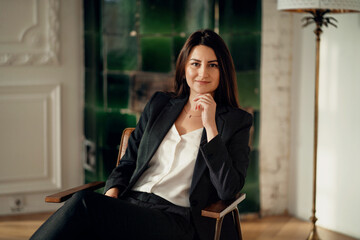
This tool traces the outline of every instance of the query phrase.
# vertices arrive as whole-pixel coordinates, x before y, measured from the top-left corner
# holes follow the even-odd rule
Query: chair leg
[[[221,231],[223,219],[225,217],[220,217],[222,218],[218,218],[216,221],[216,225],[215,230],[214,240],[219,240],[220,238]]]
[[[239,240],[242,240],[242,236],[240,222],[240,215],[237,207],[232,211],[233,213],[233,215],[237,229],[239,238]]]

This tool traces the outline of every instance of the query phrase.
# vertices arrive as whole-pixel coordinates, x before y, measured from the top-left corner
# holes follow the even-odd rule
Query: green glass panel
[[[99,180],[98,176],[96,172],[92,172],[86,169],[84,169],[84,178],[85,184],[97,181],[99,181]]]
[[[103,77],[101,73],[97,72],[96,75],[97,76],[95,85],[96,99],[96,107],[102,109],[104,106],[104,98],[105,100],[104,91],[104,86]]]
[[[99,52],[100,52],[99,34],[97,34],[93,32],[89,32],[84,34],[84,38],[85,52],[84,51],[85,57],[85,68],[89,68],[98,69],[102,66],[99,65],[100,60],[100,56]]]
[[[122,133],[123,130],[128,127],[136,127],[136,116],[128,114],[123,114],[119,112],[113,112],[97,112],[97,128],[98,138],[97,145],[100,147],[115,147],[119,145]]]
[[[103,174],[105,178],[105,180],[116,166],[118,153],[118,149],[117,147],[113,147],[109,148],[110,147],[103,147],[105,148],[101,148],[101,150],[103,161]]]
[[[129,77],[128,75],[120,74],[110,74],[108,75],[107,76],[107,89],[108,93],[107,95],[108,107],[117,109],[124,108],[128,108],[129,94],[129,86],[130,82]]]
[[[85,169],[85,183],[87,183],[97,181],[106,181],[110,171],[113,169],[116,164],[116,152],[115,154],[116,149],[113,150],[104,148],[99,146],[96,146],[96,163],[93,169],[89,170],[90,169]],[[100,189],[95,192],[102,193],[103,193],[103,189]],[[109,165],[113,164],[112,167]]]
[[[174,8],[173,12],[174,18],[173,22],[174,28],[174,32],[177,33],[185,32],[186,30],[186,21],[187,21],[185,13],[187,8],[186,7],[186,1],[174,1],[173,4],[174,4]]]
[[[232,55],[236,71],[260,70],[261,42],[261,34],[243,34],[241,35],[227,35],[223,36],[227,44]]]
[[[173,40],[173,48],[174,62],[174,66],[176,65],[176,61],[179,54],[183,46],[186,41],[187,38],[185,37],[174,37]]]
[[[261,32],[261,0],[243,1],[245,0],[228,0],[226,1],[219,1],[219,11],[220,15],[219,22],[220,33],[230,33],[253,32]]]
[[[103,100],[104,96],[103,91],[103,79],[101,75],[96,71],[92,69],[86,69],[85,72],[85,105],[88,106],[99,108],[99,107],[102,108],[103,106]]]
[[[94,50],[95,45],[94,42],[93,34],[91,33],[85,33],[84,36],[84,45],[85,49],[84,54],[85,68],[90,68],[94,67],[95,63]]]
[[[96,144],[97,154],[97,161],[98,169],[97,167],[98,180],[102,179],[106,179],[108,175],[115,166],[117,154],[123,130],[128,127],[136,127],[136,119],[135,115],[127,114],[123,114],[119,112],[110,112],[98,111],[96,115],[97,117],[97,140]]]
[[[88,184],[88,182],[101,181],[106,181],[109,175],[116,165],[118,152],[118,148],[116,147],[102,147],[98,146],[96,150],[96,166],[95,171],[93,171],[85,170],[85,180]],[[102,193],[102,189],[101,189],[97,192]]]
[[[250,163],[247,171],[247,175],[245,184],[241,192],[246,193],[246,199],[238,206],[240,213],[259,212],[260,210],[260,204],[259,181],[259,152],[256,150],[254,150],[250,152]]]
[[[88,31],[99,31],[100,21],[100,11],[101,13],[100,6],[100,1],[96,0],[83,0],[84,14],[84,28],[85,32]]]
[[[174,27],[176,32],[184,32],[190,34],[195,31],[201,29],[214,29],[214,9],[215,1],[211,0],[199,1],[188,0],[186,1],[179,1],[175,2],[175,11],[176,17],[174,21]]]
[[[85,138],[92,141],[95,141],[96,139],[97,134],[96,129],[96,113],[93,107],[85,106],[83,114],[84,114],[84,130]]]
[[[171,71],[172,55],[172,38],[168,37],[145,37],[141,39],[142,61],[143,59],[142,66],[142,71],[161,72],[167,72]]]
[[[97,147],[97,152],[96,156],[97,162],[97,169],[96,167],[97,179],[99,181],[104,181],[106,180],[104,174],[104,162],[105,160],[102,152],[102,148],[101,147]]]
[[[103,33],[107,35],[114,35],[112,34],[121,35],[130,35],[130,32],[136,30],[136,0],[103,0],[103,11],[102,16],[103,26],[102,24],[103,29]]]
[[[253,140],[252,147],[254,150],[258,150],[259,149],[259,145],[260,129],[260,112],[256,110],[254,112],[253,121],[254,131],[253,136]]]
[[[238,72],[237,75],[238,94],[240,106],[245,107],[252,107],[255,109],[259,109],[260,107],[260,73],[258,72]]]
[[[106,45],[107,67],[108,70],[136,70],[138,61],[137,54],[138,49],[137,48],[137,38],[126,35],[120,36],[107,36],[103,38]]]
[[[90,181],[88,180],[95,181],[105,181],[106,179],[106,177],[104,175],[104,157],[102,152],[102,148],[98,146],[96,146],[96,165],[94,170],[96,171],[92,172],[94,171],[86,171],[85,169],[85,177],[86,181]]]
[[[91,105],[95,106],[96,104],[96,84],[97,78],[96,71],[95,71],[91,69],[86,69],[85,72],[85,104],[87,105]]]
[[[140,30],[141,34],[155,34],[153,33],[162,34],[171,34],[173,31],[173,23],[174,19],[173,12],[173,0],[141,0],[140,15]]]

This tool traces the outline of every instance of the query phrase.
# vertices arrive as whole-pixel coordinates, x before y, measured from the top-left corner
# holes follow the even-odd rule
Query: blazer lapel
[[[142,149],[144,153],[138,156],[138,163],[129,184],[128,189],[130,189],[135,183],[142,173],[147,167],[149,162],[169,130],[174,123],[178,116],[181,112],[185,104],[186,104],[187,98],[182,99],[171,99],[160,112],[158,116],[154,121],[149,130],[148,134],[144,134],[142,141],[146,142],[146,147]]]
[[[195,165],[194,170],[190,191],[190,196],[198,183],[206,168],[206,164],[204,158],[201,151],[199,150]],[[219,133],[220,137],[223,129],[224,121],[221,116],[222,113],[226,112],[226,108],[218,107],[216,113],[216,123],[218,131],[218,135]],[[207,143],[207,136],[206,131],[204,128],[202,135],[200,146],[201,146]]]
[[[149,136],[151,136],[151,141],[147,141],[147,148],[148,150],[145,158],[145,162],[149,161],[155,153],[157,149],[168,132],[178,117],[187,101],[187,97],[183,99],[170,99],[169,102],[160,113],[149,131]]]

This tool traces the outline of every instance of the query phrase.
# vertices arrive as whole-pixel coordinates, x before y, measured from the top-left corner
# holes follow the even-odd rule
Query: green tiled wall
[[[172,34],[174,17],[173,15],[175,11],[171,11],[174,9],[173,4],[175,0],[166,0],[168,1],[160,0],[142,0],[140,6],[140,34],[151,34],[155,33],[164,34]]]
[[[239,212],[259,212],[260,208],[259,177],[259,152],[258,145],[259,141],[260,99],[260,71],[261,37],[261,0],[248,1],[240,0],[229,0],[225,1],[219,1],[219,10],[220,14],[219,25],[220,34],[228,45],[232,55],[237,74],[238,95],[240,104],[242,107],[254,109],[254,127],[252,149],[250,156],[250,163],[246,182],[243,191],[247,193],[247,197],[245,201],[239,205]]]
[[[129,96],[129,89],[130,79],[129,75],[123,74],[107,74],[107,99],[108,107],[112,109],[124,109],[128,108]]]
[[[187,37],[195,30],[207,28],[214,29],[215,25],[219,26],[220,34],[228,45],[233,57],[237,73],[238,93],[241,107],[254,109],[254,133],[250,164],[246,183],[244,190],[247,194],[247,199],[240,206],[241,212],[259,212],[259,186],[258,147],[260,104],[260,62],[261,40],[261,0],[246,1],[242,0],[187,0],[183,1],[171,0],[83,0],[84,8],[85,77],[84,131],[86,139],[94,143],[96,147],[96,166],[93,171],[85,170],[85,181],[104,180],[115,165],[118,147],[122,131],[126,127],[132,127],[136,125],[137,113],[132,112],[130,105],[132,81],[134,74],[143,72],[161,74],[170,74],[174,72],[176,59]],[[219,12],[219,19],[215,20],[215,12],[217,8]]]
[[[172,37],[167,37],[164,36],[160,37],[141,37],[141,42],[142,68],[143,71],[160,72],[170,72],[172,63]]]
[[[136,16],[136,1],[106,1],[106,3],[99,0],[83,0],[84,12],[84,34],[85,56],[85,97],[84,120],[84,130],[85,138],[95,144],[96,148],[96,167],[92,170],[85,170],[85,181],[88,182],[96,180],[105,180],[115,165],[120,137],[124,128],[128,127],[132,127],[136,125],[136,115],[124,113],[120,110],[128,108],[129,96],[130,76],[125,71],[137,70],[138,62],[137,55],[138,51],[137,38],[128,34],[135,28]]]
[[[103,48],[104,54],[106,58],[107,64],[107,70],[111,71],[114,70],[126,71],[137,70],[138,60],[137,54],[138,50],[138,46],[136,37],[126,35],[114,36],[115,35],[108,36],[104,35],[102,40],[105,47]]]
[[[127,0],[123,1],[117,0],[108,0],[100,1],[102,0],[97,0],[98,3],[100,3],[102,8],[97,12],[101,14],[101,19],[102,27],[101,32],[108,36],[114,35],[119,36],[124,35],[128,35],[131,31],[136,29],[136,22],[138,18],[136,15],[137,13],[137,0]]]
[[[255,110],[259,110],[260,104],[259,94],[260,94],[259,90],[260,78],[260,72],[258,71],[237,71],[237,76],[238,94],[240,105],[246,107],[251,107],[255,109]]]
[[[220,31],[223,31],[225,33],[242,33],[261,32],[261,1],[257,0],[248,1],[244,0],[229,0],[225,1],[219,1],[220,11]]]
[[[235,66],[236,71],[258,71],[260,68],[260,51],[259,47],[261,44],[261,36],[255,33],[249,34],[234,34],[232,35],[226,34],[225,40],[228,44],[230,51],[231,51]]]

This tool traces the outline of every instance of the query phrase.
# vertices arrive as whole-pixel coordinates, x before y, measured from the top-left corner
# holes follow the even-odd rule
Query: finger
[[[195,106],[195,110],[201,110],[210,109],[212,105],[210,102],[203,101],[199,101]]]
[[[213,99],[202,98],[204,99],[199,100],[200,102],[209,104],[213,104],[215,102],[211,100]]]
[[[211,97],[213,96],[209,94],[209,95],[202,96],[204,97],[201,99],[205,99],[210,102],[215,103],[215,101],[213,97]]]
[[[202,102],[197,102],[197,105],[196,103],[195,108],[196,112],[197,110],[201,110],[201,106],[202,108],[201,103]]]
[[[197,94],[196,93],[195,98],[206,97],[211,97],[213,96],[209,93],[206,93],[202,94]]]
[[[211,97],[205,96],[200,96],[202,97],[194,98],[193,101],[196,102],[202,101],[209,102],[214,102],[215,104],[215,102]]]
[[[203,100],[205,102],[216,104],[216,103],[211,95],[206,95],[208,96],[202,95],[204,96],[200,96],[193,99],[194,101],[195,102],[199,102],[197,101]]]
[[[204,106],[205,108],[207,104],[201,99],[200,99],[196,102],[195,109],[196,110],[200,110],[204,109]]]
[[[209,99],[198,99],[200,100],[196,101],[196,106],[202,106],[204,108],[210,107],[215,105],[214,102]]]

